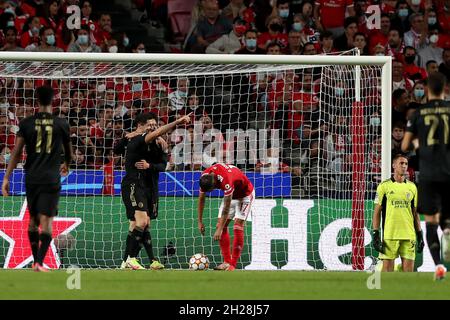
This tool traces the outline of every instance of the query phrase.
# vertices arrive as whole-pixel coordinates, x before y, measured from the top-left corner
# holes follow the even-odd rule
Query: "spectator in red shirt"
[[[264,50],[268,50],[268,44],[274,41],[280,42],[279,43],[282,48],[287,47],[288,43],[288,37],[283,28],[283,23],[280,17],[276,16],[273,16],[268,18],[266,26],[267,26],[268,30],[267,32],[263,32],[258,38],[258,47]]]
[[[61,21],[61,10],[60,5],[58,0],[53,0],[48,2],[45,6],[44,18],[43,16],[41,19],[41,24],[45,26],[50,27],[54,30],[56,30],[59,28],[61,23],[64,23],[64,21]]]
[[[97,45],[105,52],[106,48],[108,42],[112,37],[112,24],[111,17],[109,14],[105,13],[101,14],[97,24],[96,29],[94,33],[94,37]]]
[[[27,22],[24,26],[22,35],[21,36],[21,47],[25,48],[30,45],[34,43],[37,47],[39,43],[39,34],[41,26],[40,20],[39,17],[34,16],[36,17],[30,17],[27,21]]]
[[[351,49],[354,48],[353,40],[355,35],[358,31],[357,20],[355,17],[347,17],[344,22],[345,32],[335,40],[334,44],[337,50],[340,51],[346,51]]]
[[[380,23],[380,29],[376,29],[372,30],[369,34],[369,51],[374,54],[375,47],[377,44],[381,44],[384,48],[387,45],[389,33],[391,26],[391,21],[388,14],[384,13],[381,14]]]
[[[406,46],[404,50],[404,57],[405,61],[404,72],[406,77],[410,79],[415,81],[418,80],[424,80],[427,78],[427,74],[425,70],[426,69],[421,68],[416,65],[417,56],[415,47],[410,46]]]
[[[331,31],[335,37],[341,36],[344,32],[344,22],[347,11],[349,16],[354,16],[355,14],[353,1],[349,0],[317,0],[315,3],[316,5],[314,9],[314,16],[316,23],[317,27],[321,32],[325,29]]]
[[[6,165],[8,161],[6,160],[10,160],[5,156],[10,154],[14,148],[15,142],[15,135],[11,130],[9,123],[8,117],[5,115],[0,115],[0,155],[1,153],[0,160],[0,165]]]

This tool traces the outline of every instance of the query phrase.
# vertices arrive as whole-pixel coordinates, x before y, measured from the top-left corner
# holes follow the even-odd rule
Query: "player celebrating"
[[[224,262],[215,268],[217,270],[223,270],[232,271],[235,269],[244,245],[244,225],[252,206],[255,196],[254,187],[247,177],[235,166],[223,164],[215,164],[203,172],[200,178],[200,190],[198,206],[198,228],[203,236],[205,232],[205,227],[203,223],[203,213],[205,201],[205,193],[216,189],[220,189],[224,191],[224,197],[219,212],[219,218],[213,238],[219,241],[220,247]],[[234,236],[232,253],[230,253],[230,238],[228,230],[228,226],[232,219],[235,220],[233,228]]]
[[[150,200],[148,205],[150,214],[147,218],[147,225],[144,231],[144,238],[143,245],[149,257],[150,261],[152,261],[150,268],[153,269],[161,269],[165,267],[156,260],[154,256],[150,233],[150,221],[157,218],[158,213],[159,191],[158,193],[159,172],[165,171],[168,158],[167,152],[168,146],[166,142],[162,137],[158,137],[148,145],[147,153],[145,158],[135,163],[135,167],[141,170],[145,170],[145,174],[149,180],[149,182],[151,193],[148,195]],[[132,233],[136,225],[135,220],[130,220],[129,231],[127,236],[125,250],[121,269],[129,268],[126,262],[130,254],[130,248]],[[114,151],[115,154],[125,154],[125,147],[128,143],[128,138],[125,137],[115,146]],[[151,113],[146,116],[150,132],[157,130],[157,117]],[[137,123],[138,127],[136,132],[144,133],[145,129],[144,125]],[[137,256],[141,247],[138,248]]]
[[[412,272],[414,268],[416,240],[417,238],[417,252],[422,252],[424,246],[423,237],[420,225],[420,220],[416,210],[417,206],[417,189],[414,183],[407,181],[405,177],[407,173],[408,165],[408,159],[403,155],[396,155],[393,160],[393,165],[394,173],[392,178],[384,181],[378,186],[377,191],[373,221],[373,247],[380,253],[379,257],[383,262],[383,271],[393,272],[395,259],[400,256],[402,260],[402,267],[404,272]],[[380,224],[381,216],[383,216],[383,238],[381,241],[380,232]]]
[[[26,195],[30,217],[28,234],[34,261],[33,266],[34,271],[48,272],[43,263],[49,246],[52,240],[52,218],[58,214],[58,205],[61,187],[60,182],[60,175],[67,175],[70,163],[72,158],[69,125],[66,120],[52,115],[53,90],[47,86],[43,86],[36,89],[39,106],[39,113],[22,120],[19,125],[19,130],[17,134],[16,146],[13,152],[4,177],[2,187],[2,196],[9,196],[9,177],[20,160],[25,145],[26,149],[25,178]],[[61,155],[64,148],[65,160],[61,165]],[[39,234],[39,225],[42,229]]]
[[[127,150],[125,162],[125,166],[126,174],[122,181],[121,188],[123,201],[126,208],[127,217],[130,221],[130,237],[127,242],[129,257],[126,262],[126,266],[135,270],[140,269],[145,269],[137,260],[137,256],[142,246],[144,246],[149,254],[153,256],[150,232],[148,228],[150,219],[156,218],[157,212],[154,207],[155,201],[152,190],[153,186],[152,177],[148,176],[148,162],[144,161],[149,153],[149,145],[160,136],[174,128],[180,124],[189,123],[191,114],[185,116],[157,129],[149,133],[153,121],[153,125],[155,125],[155,116],[150,113],[137,115],[135,121],[138,127],[137,131],[126,136],[130,139],[127,145]],[[153,257],[150,269],[161,269],[165,267]]]
[[[437,231],[439,224],[444,232],[443,245],[445,249],[444,256],[450,258],[450,216],[450,198],[448,192],[450,188],[450,138],[449,134],[450,118],[450,102],[444,101],[445,95],[446,77],[440,73],[431,73],[427,79],[428,95],[428,102],[416,110],[412,117],[408,122],[405,136],[402,143],[402,151],[406,152],[410,149],[414,137],[418,137],[420,150],[419,159],[420,173],[418,190],[419,194],[419,212],[425,214],[427,243],[436,266],[435,280],[444,279],[447,270],[442,264],[440,253],[440,245]],[[441,218],[437,213],[441,212]]]

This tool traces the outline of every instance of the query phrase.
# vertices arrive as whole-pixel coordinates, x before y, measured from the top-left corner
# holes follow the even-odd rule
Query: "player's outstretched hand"
[[[202,222],[198,222],[198,228],[200,232],[202,235],[203,237],[205,233],[205,226]]]
[[[140,170],[145,170],[149,168],[150,168],[150,164],[145,160],[141,160],[141,161],[135,163],[135,167]]]
[[[416,233],[417,247],[417,251],[418,253],[422,253],[425,245],[423,237],[423,232],[421,231],[417,231]]]
[[[373,247],[376,251],[380,253],[384,253],[383,243],[382,242],[380,237],[380,233],[379,230],[373,230],[372,235],[372,241]]]
[[[193,114],[192,112],[180,118],[179,121],[182,124],[189,124],[191,120],[191,118]]]
[[[68,167],[66,163],[62,163],[64,164],[61,164],[60,168],[60,172],[61,176],[66,177],[68,175],[69,171]]]
[[[3,179],[2,188],[2,195],[5,197],[9,196],[9,180],[7,179]]]

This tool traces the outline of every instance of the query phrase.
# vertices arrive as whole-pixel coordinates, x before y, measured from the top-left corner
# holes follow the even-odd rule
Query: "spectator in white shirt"
[[[206,54],[231,54],[235,52],[240,49],[243,45],[243,37],[247,29],[245,20],[238,17],[234,21],[233,25],[233,29],[230,33],[223,35],[218,39],[209,45],[206,49]]]
[[[404,34],[404,40],[405,46],[413,46],[416,50],[420,50],[424,48],[427,44],[427,40],[426,27],[424,22],[424,18],[422,14],[412,14],[409,19],[411,26],[410,30]]]
[[[168,96],[169,102],[169,106],[172,111],[179,111],[186,107],[189,87],[189,79],[187,78],[179,78],[177,81],[177,89],[169,94]]]

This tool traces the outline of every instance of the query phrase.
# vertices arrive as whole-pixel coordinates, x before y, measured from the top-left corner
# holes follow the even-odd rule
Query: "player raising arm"
[[[149,229],[150,225],[150,219],[155,219],[157,215],[157,198],[155,194],[155,183],[157,183],[157,178],[152,176],[153,167],[150,171],[148,165],[150,163],[149,150],[150,145],[161,135],[172,129],[178,124],[189,123],[190,119],[190,115],[185,116],[171,123],[151,131],[156,125],[156,116],[150,113],[136,115],[135,122],[138,127],[136,132],[126,135],[130,140],[128,141],[125,162],[125,169],[126,173],[121,184],[122,199],[126,209],[126,214],[129,221],[129,231],[126,242],[126,248],[124,256],[125,261],[122,264],[121,268],[130,268],[136,270],[145,268],[138,262],[137,257],[141,247],[145,248],[151,259],[151,269],[161,269],[165,267],[156,260],[153,254],[152,242]]]
[[[34,261],[33,266],[34,271],[49,271],[42,265],[52,239],[52,227],[53,217],[58,214],[58,205],[61,187],[60,180],[60,174],[67,175],[72,156],[69,125],[66,120],[52,115],[52,108],[53,90],[49,87],[43,86],[36,89],[39,106],[39,113],[24,119],[20,122],[17,135],[16,146],[13,152],[2,183],[2,196],[9,196],[9,177],[19,162],[25,145],[27,156],[25,167],[25,183],[27,203],[30,215],[28,234]],[[61,166],[61,155],[64,147],[64,162]],[[39,234],[39,227],[42,228]]]
[[[427,80],[428,94],[428,102],[416,110],[412,117],[408,122],[406,132],[402,144],[402,151],[406,152],[410,149],[413,140],[416,136],[419,141],[419,161],[420,173],[418,190],[419,196],[419,203],[418,208],[420,213],[425,215],[427,243],[436,266],[435,279],[444,279],[447,270],[442,264],[440,252],[440,244],[437,231],[439,224],[444,232],[443,242],[442,243],[445,260],[450,261],[450,198],[449,194],[450,184],[450,103],[444,100],[445,95],[446,78],[442,73],[431,73]]]
[[[375,207],[373,219],[373,245],[376,251],[380,252],[379,258],[383,261],[383,271],[393,271],[395,259],[400,256],[402,260],[402,267],[404,272],[411,272],[414,270],[415,252],[416,244],[418,253],[422,252],[424,245],[422,233],[420,225],[420,220],[416,210],[417,204],[417,189],[414,183],[407,181],[405,177],[408,169],[408,159],[402,155],[396,155],[393,160],[393,165],[394,172],[393,177],[384,181],[378,186],[375,202]],[[382,239],[380,232],[381,216],[383,218]]]
[[[252,184],[245,175],[237,167],[220,163],[212,166],[204,171],[200,178],[200,191],[198,205],[198,228],[203,236],[205,232],[205,227],[203,223],[203,213],[205,202],[205,193],[216,189],[220,189],[224,191],[224,196],[223,201],[219,210],[219,217],[215,232],[213,236],[214,240],[219,241],[220,247],[224,262],[215,268],[217,270],[225,270],[232,271],[235,269],[244,245],[244,225],[252,206],[255,196],[254,188]],[[228,230],[228,226],[232,219],[236,220],[233,227],[234,235],[232,254],[230,251],[230,236]]]

